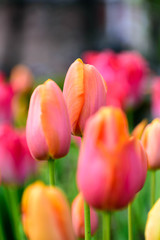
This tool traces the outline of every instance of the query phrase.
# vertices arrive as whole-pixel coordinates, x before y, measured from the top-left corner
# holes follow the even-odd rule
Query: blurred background
[[[117,51],[124,49],[136,49],[149,59],[154,66],[158,68],[160,56],[160,41],[159,16],[160,4],[159,0],[76,0],[10,0],[0,0],[0,68],[9,74],[12,67],[18,63],[22,63],[28,65],[36,76],[43,76],[61,75],[65,73],[71,62],[81,55],[83,51],[91,49],[97,50],[101,50],[105,48],[111,48]]]
[[[22,64],[30,68],[29,78],[33,80],[34,75],[34,86],[50,78],[54,80],[62,87],[66,72],[72,62],[77,58],[83,56],[84,52],[91,50],[102,51],[105,49],[111,49],[117,53],[126,50],[136,50],[146,59],[147,65],[150,70],[149,77],[160,74],[160,2],[159,0],[70,0],[0,0],[0,69],[6,77],[5,82],[12,80],[11,74],[13,67],[18,64]],[[56,184],[64,190],[68,197],[70,204],[78,192],[75,179],[78,154],[78,146],[72,141],[69,154],[63,159],[56,161]],[[145,186],[141,192],[137,197],[133,204],[134,240],[144,239],[144,230],[149,209],[149,175],[148,177]],[[16,95],[19,90],[15,90],[14,103],[10,103],[12,106],[14,127],[24,127],[25,125],[29,100],[33,87],[28,93],[21,92]],[[2,227],[5,236],[3,240],[12,240],[17,238],[14,235],[14,226],[11,225],[13,220],[10,216],[9,207],[10,203],[6,198],[5,184],[0,189],[0,227]],[[150,108],[150,97],[147,92],[141,103],[133,107],[132,111],[126,110],[131,129],[146,116],[150,121],[153,117]],[[123,240],[127,239],[127,209],[113,214],[112,221],[112,239],[117,240]],[[46,164],[42,164],[36,174],[26,180],[23,184],[19,183],[15,191],[20,205],[22,193],[26,186],[37,179],[41,179],[48,184],[48,169]],[[100,227],[96,235],[93,239],[101,240],[101,222]],[[157,183],[156,199],[160,194],[160,189]],[[160,117],[160,103],[158,103],[157,113]],[[157,93],[156,99],[160,99],[160,93]],[[2,95],[2,90],[0,90],[0,98]],[[156,179],[160,179],[159,173]],[[1,102],[3,106],[4,101]]]

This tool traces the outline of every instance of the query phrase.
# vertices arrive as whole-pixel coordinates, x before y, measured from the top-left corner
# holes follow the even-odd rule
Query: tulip
[[[148,157],[148,168],[153,170],[153,169],[155,170],[159,168],[160,168],[160,132],[160,119],[155,119],[149,124],[148,124],[143,133],[141,140],[144,147],[147,153]]]
[[[64,100],[63,95],[60,89],[54,81],[48,80],[43,84],[37,87],[34,91],[31,98],[30,103],[26,128],[27,142],[31,153],[34,158],[39,160],[43,160],[51,158],[59,158],[64,156],[68,153],[70,145],[71,134],[71,130],[69,118],[66,105]]]
[[[27,144],[25,134],[25,132],[20,132],[14,129],[9,125],[1,125],[0,128],[0,169],[2,181],[5,183],[7,183],[22,184],[28,177],[34,173],[36,169],[36,165],[34,160],[30,154]]]
[[[83,197],[81,193],[79,193],[73,201],[72,204],[72,221],[73,227],[75,234],[78,238],[84,238],[85,234],[84,217],[84,201]],[[91,235],[94,235],[98,227],[98,217],[94,209],[92,208],[90,208],[90,212],[91,230]]]
[[[143,132],[147,124],[147,120],[145,119],[143,120],[134,128],[132,132],[132,136],[137,137],[139,139],[141,139]]]
[[[17,65],[11,70],[10,81],[12,87],[15,93],[25,93],[31,90],[33,86],[33,77],[32,73],[28,67],[24,65],[20,64],[18,65]]]
[[[160,238],[160,198],[154,205],[148,214],[148,215],[145,231],[145,240],[159,240]]]
[[[147,160],[145,152],[139,140],[133,137],[129,137],[127,121],[124,113],[119,108],[107,107],[101,109],[93,116],[89,119],[85,127],[83,144],[81,146],[78,164],[77,180],[78,186],[84,197],[84,198],[89,205],[98,209],[110,211],[123,208],[133,199],[136,194],[143,186],[146,178],[147,168]]]
[[[75,240],[74,235],[72,227],[71,216],[70,212],[69,205],[65,196],[61,190],[55,187],[47,186],[40,182],[36,182],[28,187],[25,191],[22,198],[22,222],[25,234],[27,235],[28,239],[33,240],[49,240],[53,239],[58,240]]]
[[[93,114],[102,106],[106,105],[106,86],[104,81],[102,77],[95,67],[91,66],[93,65],[84,64],[81,59],[77,59],[70,67],[66,75],[63,92],[66,102],[68,109],[71,125],[72,134],[82,136],[85,124],[87,119]]]

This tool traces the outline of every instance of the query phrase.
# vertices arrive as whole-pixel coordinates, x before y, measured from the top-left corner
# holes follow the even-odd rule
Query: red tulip
[[[72,221],[73,227],[75,234],[78,238],[84,238],[85,236],[84,216],[84,201],[83,197],[81,193],[79,193],[73,201],[72,204]],[[91,235],[94,235],[98,227],[98,217],[94,209],[92,208],[90,208],[90,213],[91,231]]]
[[[64,156],[68,153],[70,145],[71,133],[69,118],[66,105],[64,100],[63,95],[60,89],[54,81],[48,80],[43,84],[37,87],[34,91],[31,98],[30,103],[28,115],[26,131],[27,137],[27,142],[31,153],[34,158],[41,160],[46,160],[50,157],[55,158],[59,158]]]
[[[99,209],[113,210],[123,208],[133,199],[135,195],[143,186],[146,178],[147,168],[147,160],[145,152],[139,140],[133,137],[129,137],[127,121],[124,113],[120,109],[116,108],[107,107],[102,109],[87,121],[85,130],[83,143],[81,147],[78,165],[77,179],[79,188],[89,205]]]
[[[105,83],[102,77],[95,67],[83,63],[81,59],[77,59],[70,67],[68,71],[65,79],[63,92],[64,96],[68,109],[71,124],[72,134],[81,136],[83,134],[83,130],[87,119],[93,114],[102,106],[106,105],[106,88]]]

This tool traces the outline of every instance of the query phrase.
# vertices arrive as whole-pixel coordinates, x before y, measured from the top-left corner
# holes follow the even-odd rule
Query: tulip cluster
[[[83,56],[84,61],[95,66],[100,72],[103,76],[107,84],[108,90],[107,102],[105,103],[108,105],[116,106],[124,108],[130,106],[137,104],[142,97],[144,93],[144,85],[146,81],[146,75],[148,71],[147,61],[137,52],[133,51],[125,51],[118,54],[110,50],[105,50],[101,52],[91,51],[85,52]]]
[[[84,238],[88,240],[96,233],[99,223],[98,215],[96,210],[102,211],[103,238],[110,236],[109,229],[111,212],[130,206],[134,198],[144,185],[146,178],[147,170],[156,170],[160,168],[160,153],[159,149],[160,129],[160,119],[155,119],[149,125],[145,119],[136,127],[130,136],[128,125],[128,120],[122,109],[137,103],[140,99],[143,92],[143,86],[148,67],[146,62],[139,53],[126,51],[119,54],[109,51],[101,52],[86,52],[83,57],[88,64],[83,63],[81,59],[74,61],[69,68],[65,78],[63,92],[51,78],[35,88],[30,99],[25,136],[25,130],[18,130],[13,127],[13,120],[18,125],[14,114],[19,117],[18,110],[25,97],[30,95],[33,84],[33,76],[29,69],[22,65],[16,66],[12,71],[9,79],[11,83],[5,83],[5,76],[0,73],[0,89],[3,93],[0,97],[0,179],[2,183],[23,184],[29,176],[34,173],[39,162],[34,160],[47,160],[49,164],[49,182],[51,186],[46,185],[40,181],[33,183],[24,190],[21,208],[23,229],[27,238],[31,240],[74,240],[78,238]],[[71,140],[71,133],[80,149],[77,166],[76,180],[79,192],[72,202],[71,209],[64,193],[56,187],[58,176],[54,182],[54,173],[58,164],[54,166],[54,160],[65,156],[69,152]],[[146,240],[158,240],[160,236],[158,222],[160,217],[156,213],[159,209],[159,200],[153,207],[148,216],[145,234]],[[18,225],[17,217],[14,217],[14,212],[12,208],[14,226]],[[104,219],[108,220],[108,226],[105,225]],[[16,239],[22,239],[22,237],[17,234]],[[155,231],[152,233],[152,226]]]

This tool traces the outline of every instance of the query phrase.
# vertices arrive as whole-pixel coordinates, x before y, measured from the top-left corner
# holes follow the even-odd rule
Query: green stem
[[[110,240],[111,236],[110,232],[111,234],[111,213],[107,211],[104,211],[103,214],[103,221],[102,219],[103,223],[102,222],[103,226],[103,240]]]
[[[0,240],[5,240],[4,235],[3,227],[2,224],[2,220],[0,218]]]
[[[132,203],[129,203],[128,206],[128,240],[132,240]]]
[[[154,204],[155,202],[155,192],[156,178],[156,173],[153,169],[151,172],[151,209]]]
[[[20,240],[24,239],[24,236],[21,234],[24,233],[20,230],[22,229],[20,218],[20,211],[18,203],[17,194],[17,193],[16,189],[10,187],[6,187],[8,198],[9,205],[12,219],[13,227],[14,232],[16,240]]]
[[[85,223],[85,240],[90,240],[91,238],[91,233],[90,218],[90,209],[88,204],[84,201],[84,209]]]
[[[49,181],[50,185],[54,186],[55,184],[55,168],[54,170],[55,166],[54,167],[55,163],[55,160],[50,158],[48,161],[49,169]]]

